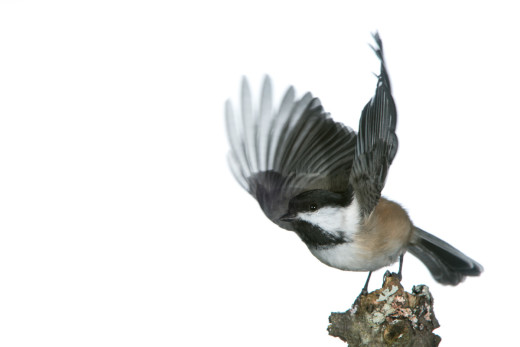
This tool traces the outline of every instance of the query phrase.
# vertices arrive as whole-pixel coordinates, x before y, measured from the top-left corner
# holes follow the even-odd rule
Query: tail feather
[[[408,247],[408,251],[424,263],[431,273],[435,280],[442,284],[456,285],[463,281],[466,276],[479,276],[483,272],[483,267],[477,262],[467,256],[449,244],[419,228],[415,227],[415,238]]]

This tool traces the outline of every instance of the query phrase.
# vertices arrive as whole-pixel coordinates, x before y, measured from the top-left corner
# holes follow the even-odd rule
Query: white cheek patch
[[[356,198],[354,198],[351,204],[346,207],[324,207],[314,212],[302,212],[297,215],[302,220],[317,226],[326,232],[336,235],[342,235],[350,236],[357,233],[359,228],[360,216],[360,212],[359,205]]]
[[[325,207],[313,212],[305,212],[299,213],[299,218],[312,224],[318,226],[322,229],[326,231],[340,231],[342,224],[342,213],[341,208],[335,207]]]

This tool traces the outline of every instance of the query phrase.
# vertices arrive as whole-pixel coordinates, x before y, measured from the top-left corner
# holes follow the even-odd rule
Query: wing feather
[[[349,175],[354,158],[356,142],[356,135],[351,129],[333,121],[323,108],[319,100],[308,93],[296,100],[294,88],[290,87],[286,92],[277,110],[273,110],[272,97],[272,90],[270,78],[266,77],[263,83],[258,110],[254,109],[249,85],[246,79],[242,81],[240,114],[234,114],[230,101],[226,103],[226,119],[228,136],[231,149],[228,159],[231,170],[238,182],[252,195],[256,198],[267,217],[282,227],[291,230],[290,224],[278,220],[287,211],[289,200],[297,194],[313,189],[325,189],[335,191],[347,191]]]
[[[273,116],[270,126],[269,147],[268,154],[268,165],[266,169],[274,168],[275,164],[276,151],[279,145],[280,139],[284,125],[286,124],[287,120],[290,115],[292,106],[294,105],[295,92],[293,87],[291,86],[286,92],[281,103],[279,110],[277,115]]]
[[[269,125],[271,124],[274,113],[272,110],[273,106],[272,97],[272,87],[271,80],[266,76],[263,83],[258,121],[258,131],[256,137],[256,144],[259,155],[258,169],[261,171],[265,171],[269,165],[268,160],[268,148],[269,144],[268,140],[270,135],[270,129]]]
[[[257,171],[257,162],[258,164],[255,142],[256,124],[256,120],[253,116],[253,107],[250,86],[245,76],[242,80],[241,97],[241,106],[242,124],[244,132],[244,151],[250,172],[254,172]]]
[[[389,168],[397,152],[398,142],[395,132],[397,119],[397,113],[394,101],[392,96],[390,83],[386,68],[383,52],[382,41],[377,33],[373,35],[377,46],[373,49],[381,62],[381,69],[378,79],[375,95],[364,108],[361,115],[356,147],[356,156],[352,170],[350,179],[363,214],[366,215],[370,214],[379,201]]]

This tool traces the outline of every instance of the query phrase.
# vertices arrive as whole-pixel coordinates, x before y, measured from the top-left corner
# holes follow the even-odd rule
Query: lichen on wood
[[[328,330],[330,335],[337,337],[348,343],[350,347],[365,346],[392,346],[399,347],[403,346],[423,347],[438,346],[441,338],[432,332],[439,324],[433,312],[433,299],[427,286],[423,285],[414,286],[411,294],[405,291],[396,275],[386,273],[382,288],[365,295],[360,295],[349,310],[343,313],[331,313]]]

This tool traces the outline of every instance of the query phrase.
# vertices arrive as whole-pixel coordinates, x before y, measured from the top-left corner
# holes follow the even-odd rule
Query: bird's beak
[[[294,213],[288,212],[290,213],[287,213],[278,219],[281,221],[286,222],[290,222],[294,221],[297,217],[298,216]]]

